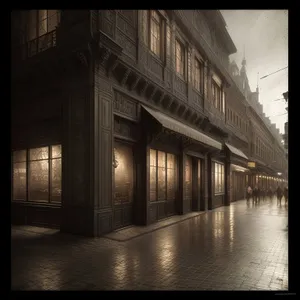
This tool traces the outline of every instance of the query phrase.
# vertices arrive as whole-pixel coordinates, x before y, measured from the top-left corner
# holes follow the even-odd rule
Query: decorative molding
[[[115,91],[114,96],[114,101],[113,105],[114,111],[115,112],[119,113],[120,115],[124,115],[129,117],[135,120],[138,120],[138,107],[136,102],[127,96],[117,91]]]

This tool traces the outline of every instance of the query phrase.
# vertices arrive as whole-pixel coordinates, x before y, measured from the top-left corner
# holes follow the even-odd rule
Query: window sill
[[[150,49],[149,48],[149,53],[153,59],[163,67],[164,65],[164,61]]]
[[[187,84],[187,80],[186,79],[185,80],[183,76],[175,71],[176,77],[182,81],[186,84]]]
[[[194,92],[198,95],[203,98],[204,97],[204,93],[198,90],[193,86],[194,87],[192,87]]]

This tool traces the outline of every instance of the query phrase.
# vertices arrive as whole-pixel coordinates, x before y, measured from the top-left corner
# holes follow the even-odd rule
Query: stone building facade
[[[237,51],[226,29],[225,21],[219,11],[199,10],[34,10],[30,11],[13,11],[12,17],[12,223],[60,227],[61,231],[90,236],[97,236],[132,224],[146,225],[176,214],[184,214],[191,211],[210,210],[243,198],[241,184],[245,184],[246,178],[232,186],[234,172],[249,172],[248,161],[253,155],[253,140],[258,134],[252,120],[256,115],[252,112],[248,101],[237,85],[230,71],[229,55]],[[275,139],[270,134],[270,140],[275,143]],[[279,146],[275,153],[281,155]]]

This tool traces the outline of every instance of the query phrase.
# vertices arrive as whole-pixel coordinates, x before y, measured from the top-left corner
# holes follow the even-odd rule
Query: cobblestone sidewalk
[[[12,290],[115,290],[119,289],[134,290],[288,290],[288,239],[286,227],[287,223],[287,206],[277,207],[276,202],[266,201],[257,206],[247,205],[245,201],[240,201],[228,207],[223,207],[123,242],[115,241],[104,238],[86,238],[64,234],[46,229],[32,230],[25,227],[13,227],[11,246]]]

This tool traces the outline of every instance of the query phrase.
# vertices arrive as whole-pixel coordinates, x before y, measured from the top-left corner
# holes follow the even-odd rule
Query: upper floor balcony
[[[12,29],[13,42],[12,49],[12,59],[15,61],[25,60],[47,50],[56,46],[56,30],[60,23],[60,10],[29,10],[27,11],[22,11],[15,14],[12,19],[13,24]]]

